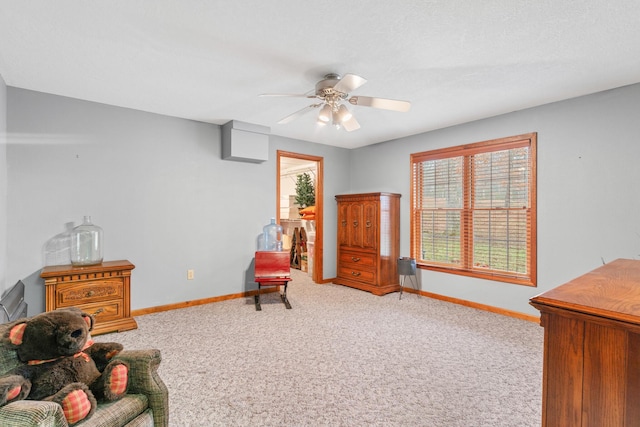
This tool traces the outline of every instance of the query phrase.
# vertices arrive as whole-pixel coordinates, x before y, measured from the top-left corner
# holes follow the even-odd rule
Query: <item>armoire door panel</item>
[[[546,406],[546,427],[581,427],[581,417],[582,391],[581,387],[576,388],[574,384],[581,384],[583,380],[583,352],[584,322],[578,320],[556,315],[550,315],[545,328],[545,334],[548,344],[545,350],[545,377],[555,379],[548,383],[545,400]]]
[[[378,204],[370,203],[365,203],[363,206],[363,219],[362,230],[363,234],[362,247],[369,249],[377,249],[377,228],[378,220],[377,218]]]
[[[626,380],[627,378],[626,394],[625,398],[626,402],[625,407],[625,426],[640,426],[640,334],[634,333],[628,333],[627,338],[627,346],[628,350]]]
[[[358,247],[362,247],[363,238],[362,227],[363,227],[362,222],[362,204],[356,203],[350,205],[349,210],[349,217],[350,241],[349,246]]]
[[[344,204],[338,206],[338,244],[342,246],[349,246],[349,231],[350,231],[348,210],[349,206]]]
[[[626,369],[627,341],[626,331],[586,321],[585,328],[583,402],[583,427],[623,426],[626,388]]]

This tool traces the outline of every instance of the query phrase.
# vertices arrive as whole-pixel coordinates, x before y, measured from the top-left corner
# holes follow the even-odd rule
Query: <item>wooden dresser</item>
[[[124,260],[120,261],[107,261],[96,265],[77,267],[70,265],[48,266],[43,269],[40,276],[45,279],[46,297],[46,311],[73,306],[80,308],[87,313],[95,316],[95,322],[92,334],[96,335],[109,332],[130,330],[138,328],[135,320],[130,314],[130,280],[131,272],[135,267],[131,262]]]
[[[361,289],[380,295],[400,290],[397,262],[399,255],[399,229],[400,195],[391,193],[368,193],[362,194],[337,195],[338,222],[337,251],[337,277],[335,283]]]
[[[553,427],[596,426],[601,427],[640,426],[640,261],[619,259],[594,270],[563,285],[532,298],[529,302],[541,312],[541,325],[545,328],[544,353],[542,427]]]

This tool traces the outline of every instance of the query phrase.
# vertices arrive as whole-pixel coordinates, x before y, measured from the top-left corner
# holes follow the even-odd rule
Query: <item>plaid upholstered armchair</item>
[[[129,390],[127,395],[117,401],[98,404],[98,408],[92,417],[75,425],[79,427],[106,426],[133,426],[137,427],[148,426],[168,426],[168,391],[163,381],[158,375],[157,370],[161,360],[160,351],[155,349],[149,350],[124,350],[116,357],[127,361],[130,367],[129,374]],[[64,427],[68,426],[61,407],[58,403],[29,400],[21,400],[0,407],[0,426],[7,427],[45,426]],[[0,343],[0,374],[3,374],[21,363],[17,357],[16,351]],[[4,334],[9,324],[2,324],[0,328],[0,337]]]

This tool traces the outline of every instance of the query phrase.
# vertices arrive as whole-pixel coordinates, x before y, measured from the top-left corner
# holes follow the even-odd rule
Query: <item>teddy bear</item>
[[[30,318],[20,319],[9,325],[1,340],[16,350],[20,365],[0,376],[0,406],[21,399],[53,401],[61,405],[68,424],[72,425],[93,415],[97,405],[97,399],[109,401],[117,400],[127,392],[129,367],[126,362],[112,359],[124,348],[120,343],[94,343],[90,335],[95,318],[75,307],[69,307],[39,314]]]

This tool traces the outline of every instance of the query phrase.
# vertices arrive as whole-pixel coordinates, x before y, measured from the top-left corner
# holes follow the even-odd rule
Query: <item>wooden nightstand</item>
[[[46,311],[73,306],[79,308],[95,317],[95,324],[92,333],[96,335],[116,331],[120,332],[137,328],[137,323],[130,313],[130,280],[131,272],[135,267],[131,262],[124,260],[118,261],[107,261],[96,265],[77,267],[70,265],[47,266],[43,269],[40,276],[45,279],[46,297]]]

